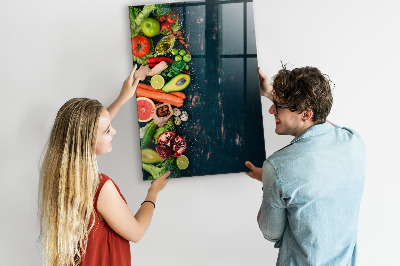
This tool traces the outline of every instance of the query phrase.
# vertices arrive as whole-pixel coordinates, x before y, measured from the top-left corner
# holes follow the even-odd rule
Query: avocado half
[[[160,157],[156,151],[149,148],[148,148],[141,150],[141,154],[142,162],[144,163],[148,163],[150,164],[162,162],[164,159]]]
[[[187,74],[179,74],[173,78],[166,84],[164,86],[161,90],[167,93],[169,92],[180,91],[186,88],[189,84],[191,80],[191,77]]]

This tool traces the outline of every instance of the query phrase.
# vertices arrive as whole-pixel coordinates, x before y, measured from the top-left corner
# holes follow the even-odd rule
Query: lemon
[[[189,164],[189,160],[188,159],[185,155],[181,155],[181,156],[177,158],[176,163],[179,169],[183,170],[187,168]]]
[[[160,89],[164,86],[165,82],[164,78],[160,75],[154,75],[151,79],[151,86],[156,89]]]

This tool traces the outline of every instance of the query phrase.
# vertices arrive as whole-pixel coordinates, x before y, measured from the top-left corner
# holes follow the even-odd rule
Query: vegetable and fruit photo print
[[[265,158],[265,146],[260,94],[257,70],[258,65],[252,0],[226,1],[211,0],[211,1],[153,4],[129,7],[129,12],[133,63],[138,65],[135,77],[140,79],[137,91],[137,109],[140,132],[140,146],[144,180],[153,180],[171,170],[170,178],[236,173],[247,171],[244,162],[248,160],[261,166]]]

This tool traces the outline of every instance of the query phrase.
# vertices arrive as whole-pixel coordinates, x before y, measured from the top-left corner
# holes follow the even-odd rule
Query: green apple
[[[142,30],[144,34],[148,37],[153,37],[160,33],[160,25],[158,21],[156,19],[152,18],[147,18],[143,20],[142,25]]]

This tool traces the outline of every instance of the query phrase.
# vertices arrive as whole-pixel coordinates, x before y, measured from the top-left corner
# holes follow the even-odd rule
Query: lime
[[[160,89],[164,86],[165,82],[164,78],[160,75],[154,75],[151,79],[151,86],[156,89]]]
[[[183,170],[187,168],[189,164],[189,160],[188,159],[185,155],[181,155],[181,156],[177,158],[176,163],[179,169]]]

